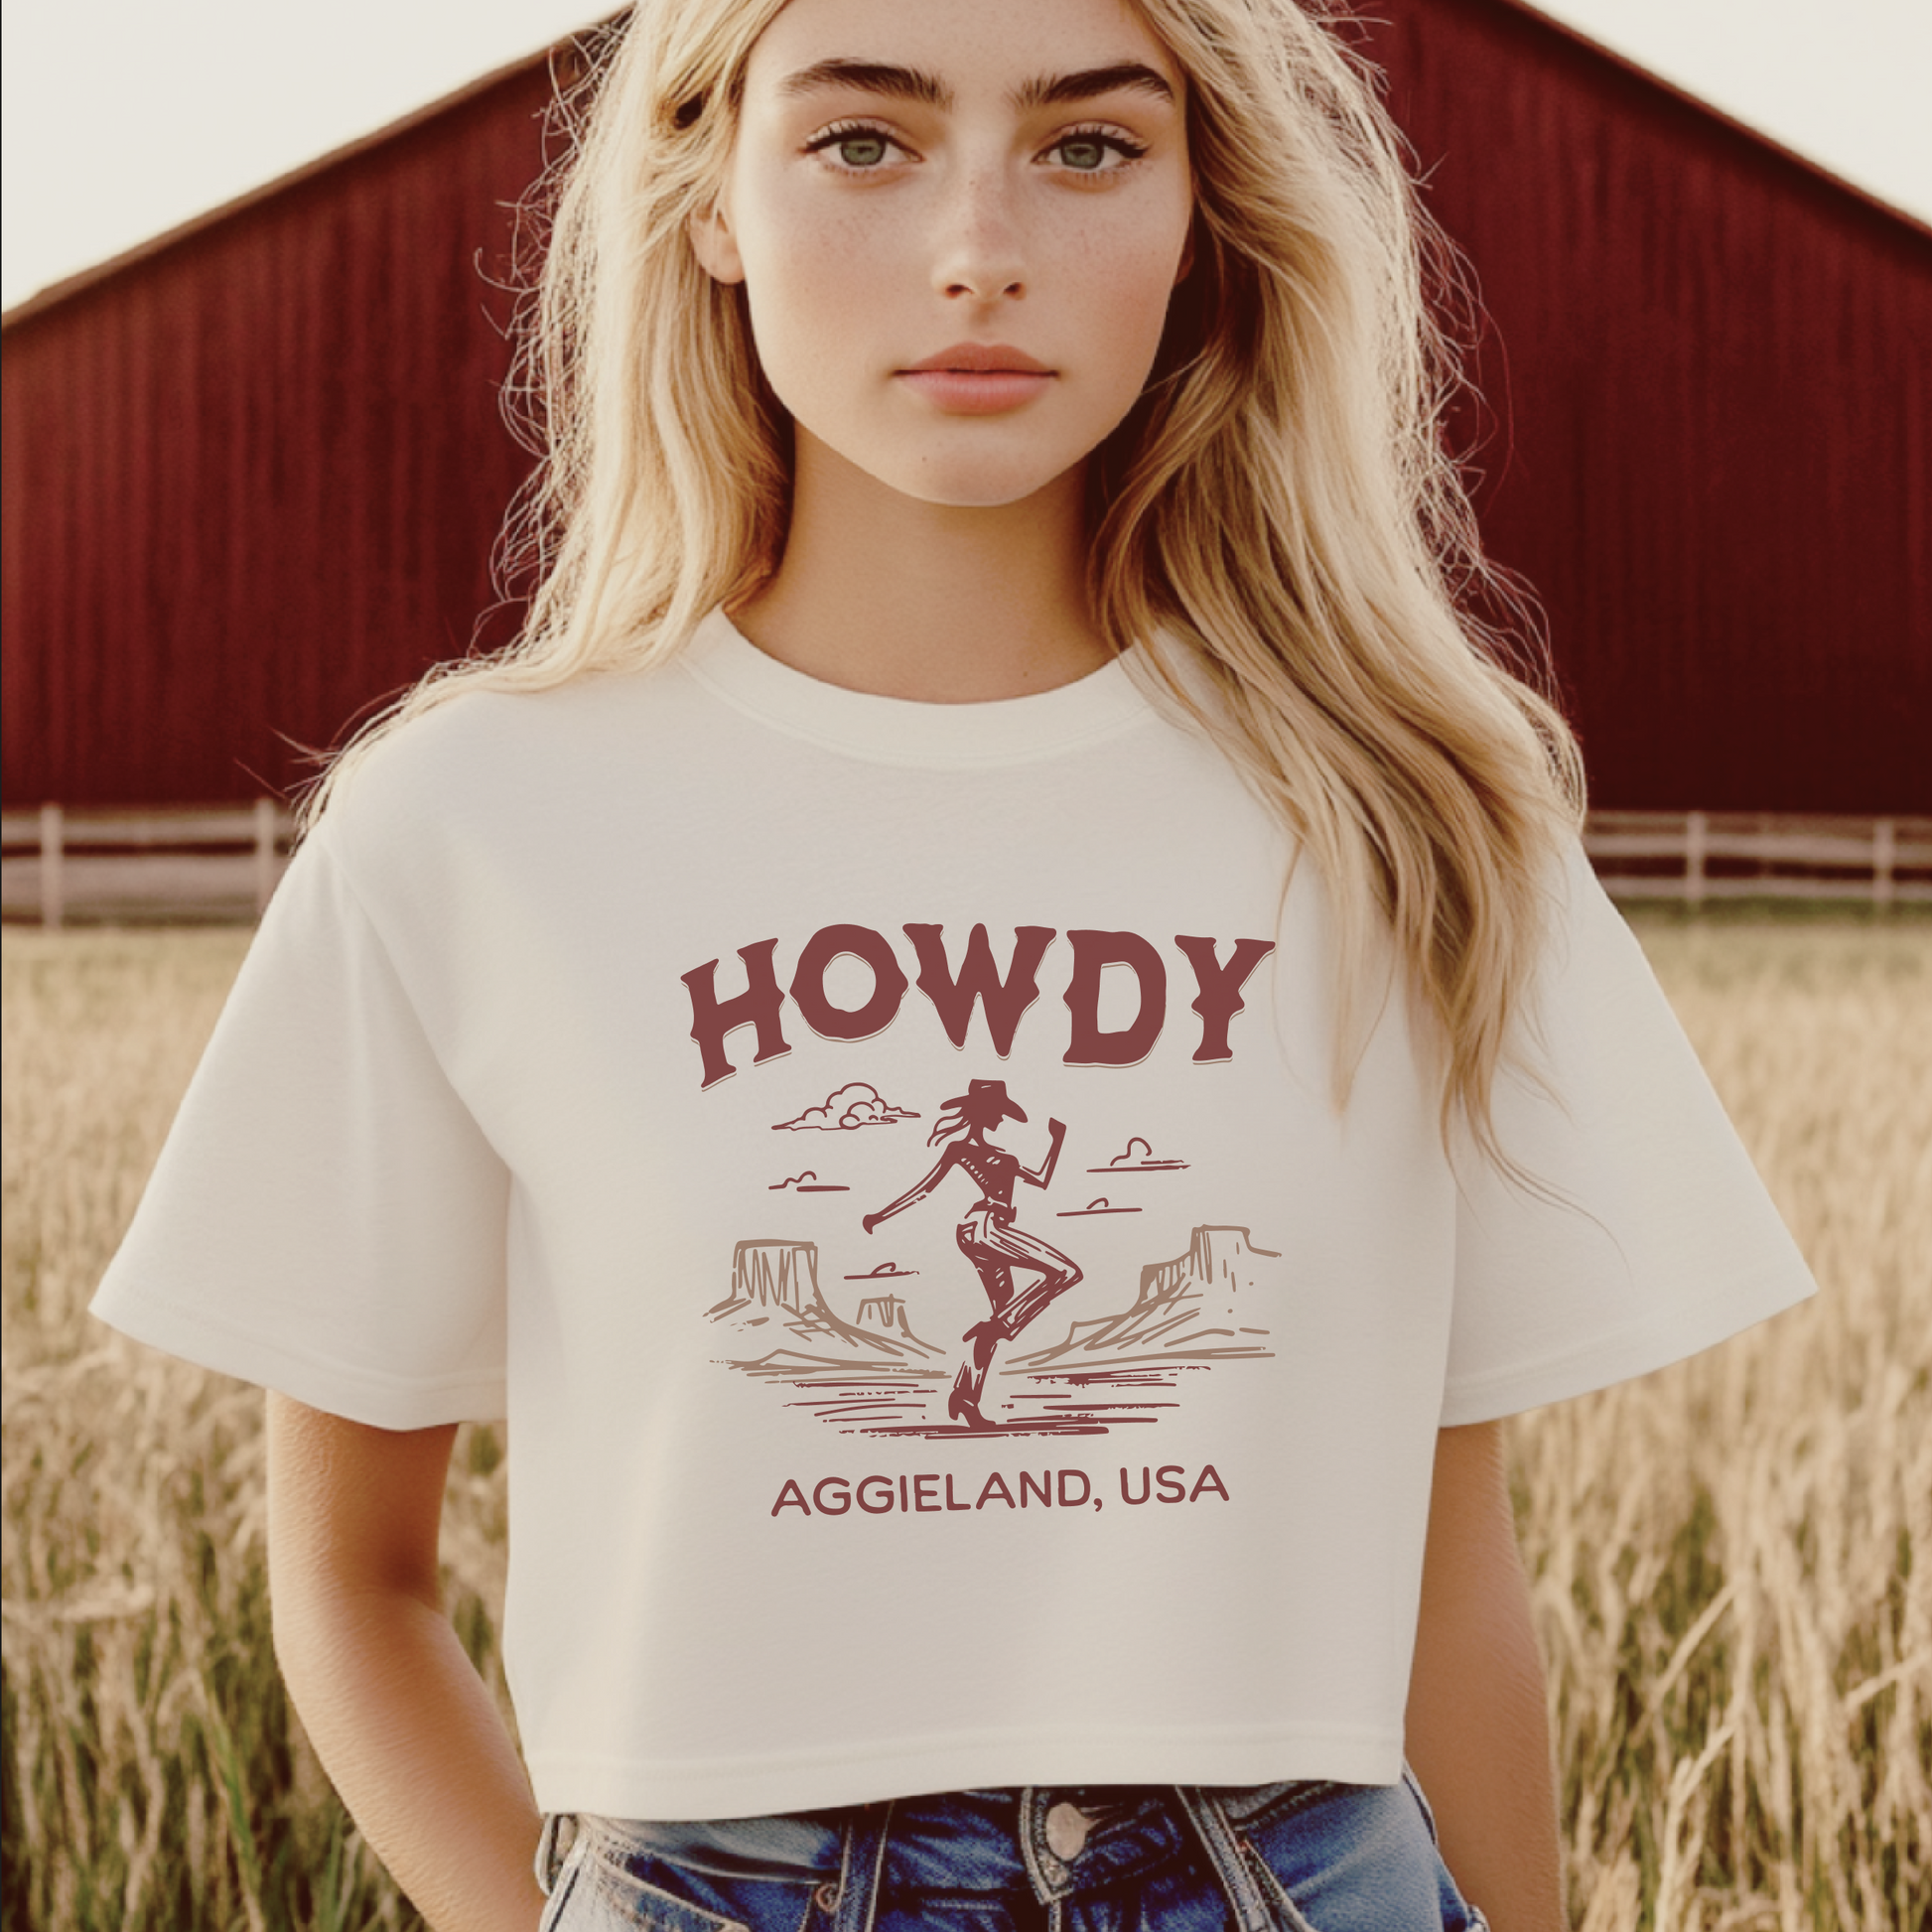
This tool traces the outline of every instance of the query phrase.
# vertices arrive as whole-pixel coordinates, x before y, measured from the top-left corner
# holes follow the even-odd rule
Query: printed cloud
[[[919,1117],[915,1111],[899,1108],[889,1102],[869,1083],[856,1082],[846,1084],[829,1095],[823,1105],[808,1108],[794,1119],[773,1124],[773,1131],[797,1130],[843,1131],[889,1124],[900,1120]]]

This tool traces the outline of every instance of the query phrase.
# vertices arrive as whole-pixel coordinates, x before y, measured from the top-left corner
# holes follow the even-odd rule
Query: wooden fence
[[[272,799],[259,798],[251,806],[141,811],[71,810],[49,804],[37,812],[0,814],[0,908],[7,920],[32,920],[53,928],[69,923],[231,922],[258,918],[285,867],[294,832],[289,814]]]
[[[67,922],[129,923],[248,920],[259,916],[286,863],[292,840],[291,818],[275,801],[263,797],[247,807],[137,812],[65,810],[56,804],[1,819],[0,894],[6,918],[57,927]],[[1597,812],[1588,819],[1585,846],[1607,890],[1620,900],[1668,900],[1694,908],[1719,900],[1764,899],[1862,902],[1881,910],[1911,902],[1932,903],[1932,817],[1798,817],[1758,814]]]
[[[1764,899],[1864,902],[1882,910],[1907,902],[1932,903],[1932,817],[1801,816],[1689,811],[1685,813],[1592,812],[1586,830],[1586,848],[1606,890],[1620,900],[1663,899],[1695,908],[1717,900]]]

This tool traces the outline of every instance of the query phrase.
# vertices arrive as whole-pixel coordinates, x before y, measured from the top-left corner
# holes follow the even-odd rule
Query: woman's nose
[[[1003,169],[990,167],[964,174],[936,214],[933,271],[934,286],[947,296],[984,300],[1025,295],[1027,277],[1022,235],[1013,204],[1013,191]]]

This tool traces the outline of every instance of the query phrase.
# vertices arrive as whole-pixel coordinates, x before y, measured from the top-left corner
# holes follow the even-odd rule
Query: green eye
[[[1076,171],[1096,171],[1104,165],[1108,151],[1105,143],[1094,137],[1077,137],[1059,143],[1059,149],[1064,165]]]
[[[868,169],[876,167],[884,161],[888,145],[884,138],[875,134],[853,134],[841,138],[837,144],[838,155],[844,165],[857,169]]]

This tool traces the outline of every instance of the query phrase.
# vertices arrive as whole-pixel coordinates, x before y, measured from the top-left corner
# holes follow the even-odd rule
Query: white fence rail
[[[54,928],[69,922],[243,921],[259,917],[285,866],[294,835],[290,815],[271,799],[259,798],[250,805],[226,808],[123,811],[108,809],[69,810],[54,804],[35,812],[0,814],[0,908],[8,920],[30,920]]]
[[[1906,902],[1932,902],[1932,817],[1808,816],[1732,813],[1650,813],[1592,812],[1586,830],[1586,848],[1606,890],[1619,900],[1662,899],[1696,907],[1717,900],[1769,899],[1865,902],[1882,910]]]
[[[0,819],[0,893],[6,918],[43,924],[245,920],[259,916],[287,861],[292,839],[291,817],[275,801],[263,797],[247,807],[159,811],[66,810],[57,804]],[[1932,903],[1932,817],[1785,816],[1766,814],[1596,812],[1587,825],[1586,848],[1608,892],[1622,900],[1668,900],[1694,908],[1719,900],[1767,899],[1863,902],[1881,910],[1909,902]]]

